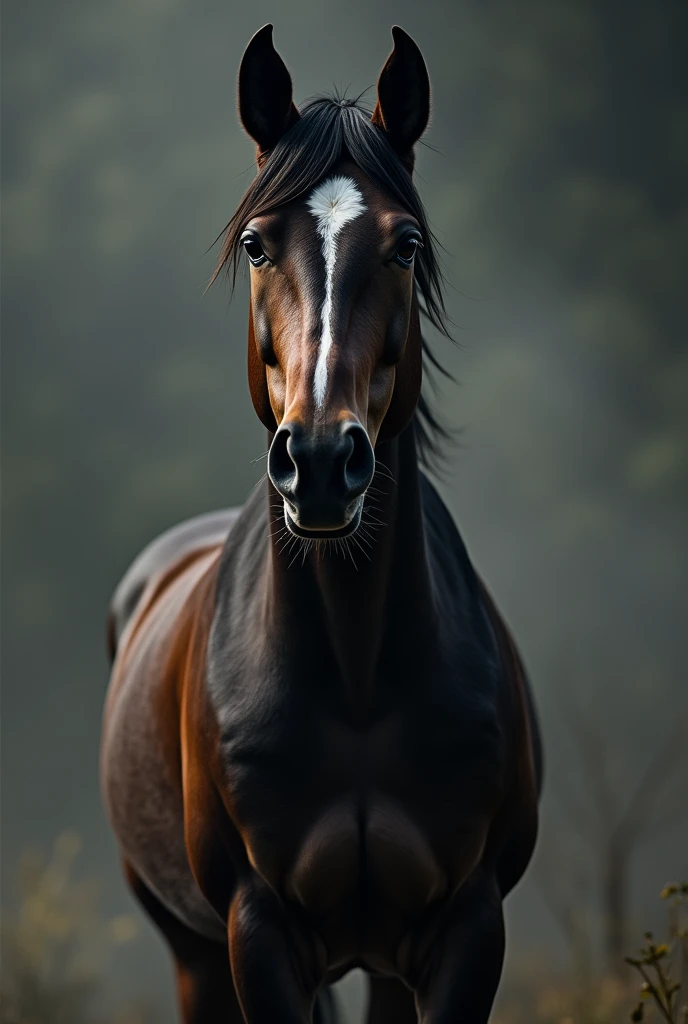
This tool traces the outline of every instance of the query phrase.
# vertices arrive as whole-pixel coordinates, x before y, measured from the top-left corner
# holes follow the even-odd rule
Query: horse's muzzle
[[[284,500],[286,524],[297,536],[331,538],[342,537],[354,532],[359,525],[365,492],[372,480],[375,464],[373,449],[365,429],[357,421],[346,421],[315,430],[308,430],[297,422],[292,421],[280,426],[273,439],[268,458],[268,474],[273,484]]]

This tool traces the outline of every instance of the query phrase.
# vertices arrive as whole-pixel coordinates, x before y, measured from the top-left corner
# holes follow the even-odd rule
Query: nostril
[[[345,476],[347,487],[352,497],[356,497],[364,492],[371,482],[374,471],[374,455],[371,443],[366,432],[360,424],[350,424],[345,431],[347,437],[353,445],[345,465]]]
[[[273,438],[268,457],[268,474],[277,490],[285,497],[293,492],[296,480],[296,466],[289,452],[290,430],[286,427],[280,427]]]

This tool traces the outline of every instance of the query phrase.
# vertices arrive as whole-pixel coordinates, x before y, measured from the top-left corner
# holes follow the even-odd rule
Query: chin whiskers
[[[288,554],[297,542],[300,539],[287,530],[288,535],[286,539],[283,540],[278,550],[278,555]]]
[[[375,462],[375,469],[373,477],[378,476],[388,480],[393,484],[396,485],[396,480],[390,468],[376,457]]]
[[[371,556],[368,551],[366,551],[355,533],[350,539],[360,550],[364,556],[368,561],[372,561]],[[372,546],[366,541],[369,545]]]
[[[361,521],[372,528],[378,529],[387,526],[386,522],[379,519],[368,510],[364,510]]]
[[[380,516],[382,512],[379,500],[367,491],[364,500],[360,515],[360,521],[357,530],[346,537],[300,537],[292,531],[285,516],[283,503],[272,502],[268,504],[271,537],[276,546],[277,554],[288,559],[287,568],[291,568],[299,559],[304,567],[311,552],[318,561],[334,556],[350,561],[356,571],[360,570],[357,561],[360,552],[368,561],[372,561],[372,553],[378,539],[376,535],[386,524]]]

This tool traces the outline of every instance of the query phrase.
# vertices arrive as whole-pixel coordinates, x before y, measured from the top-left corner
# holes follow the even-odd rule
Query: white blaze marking
[[[343,176],[334,176],[321,184],[312,192],[307,204],[317,223],[317,230],[322,240],[322,249],[326,269],[325,296],[321,313],[322,328],[319,352],[315,370],[313,387],[316,407],[320,408],[324,400],[327,383],[327,357],[333,341],[331,330],[332,308],[332,284],[337,251],[336,240],[342,228],[366,210],[363,198],[353,179]]]

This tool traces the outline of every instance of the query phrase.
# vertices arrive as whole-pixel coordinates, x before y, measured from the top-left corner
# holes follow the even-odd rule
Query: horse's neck
[[[346,684],[353,690],[366,690],[371,686],[384,643],[413,642],[431,618],[432,598],[427,556],[417,456],[413,427],[409,427],[396,439],[379,447],[377,454],[379,470],[374,478],[372,501],[367,500],[363,515],[364,531],[356,545],[351,538],[344,556],[345,546],[320,552],[312,546],[304,556],[295,543],[283,551],[284,537],[274,530],[271,545],[269,589],[272,599],[268,604],[277,624],[288,625],[289,630],[305,631],[312,637],[315,630],[323,631]],[[272,504],[277,497],[270,487]],[[413,624],[413,639],[408,633]]]

